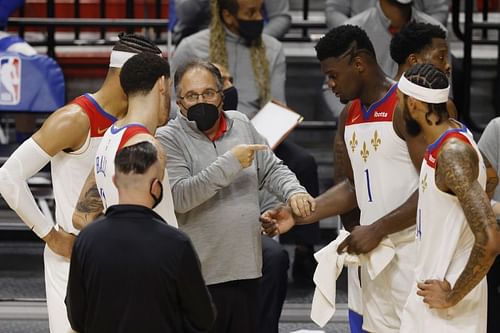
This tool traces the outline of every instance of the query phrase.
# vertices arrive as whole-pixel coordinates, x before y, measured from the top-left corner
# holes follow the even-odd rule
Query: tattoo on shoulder
[[[83,200],[80,200],[77,204],[76,209],[83,213],[93,213],[97,212],[102,211],[103,205],[98,191],[97,186],[92,186],[85,192]]]

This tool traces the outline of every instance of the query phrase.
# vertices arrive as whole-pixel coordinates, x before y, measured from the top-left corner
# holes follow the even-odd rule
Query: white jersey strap
[[[44,215],[38,207],[28,185],[27,180],[34,175],[50,161],[51,157],[31,138],[27,140],[14,152],[0,169],[0,193],[11,208],[16,212],[26,225],[32,229],[39,238],[45,237],[54,226],[51,220]]]

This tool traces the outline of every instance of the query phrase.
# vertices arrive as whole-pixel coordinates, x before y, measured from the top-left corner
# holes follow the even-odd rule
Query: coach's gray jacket
[[[220,138],[213,142],[197,129],[195,122],[189,120],[180,113],[166,126],[159,129],[157,135],[167,154],[167,167],[179,228],[189,235],[200,258],[204,277],[207,285],[236,280],[257,278],[261,276],[262,261],[260,232],[258,190],[260,186],[266,187],[271,193],[275,193],[284,202],[293,194],[306,191],[299,183],[294,175],[274,154],[271,149],[255,152],[255,160],[249,168],[242,168],[238,160],[230,151],[237,144],[266,144],[265,139],[258,133],[245,115],[235,111],[229,111],[225,113],[227,124],[227,132]]]

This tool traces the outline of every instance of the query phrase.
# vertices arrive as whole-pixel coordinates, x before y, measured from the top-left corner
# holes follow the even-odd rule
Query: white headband
[[[137,53],[128,52],[112,50],[111,53],[110,58],[110,62],[109,67],[118,68],[122,68],[126,61],[130,58],[137,54]]]
[[[449,97],[449,91],[450,87],[448,84],[448,87],[443,89],[432,89],[421,86],[411,82],[404,77],[404,72],[398,83],[398,89],[403,93],[416,99],[427,103],[438,104],[447,102]]]

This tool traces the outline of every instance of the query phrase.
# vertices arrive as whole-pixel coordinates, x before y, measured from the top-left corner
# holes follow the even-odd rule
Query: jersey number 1
[[[366,180],[368,195],[368,202],[373,202],[371,191],[370,184],[370,180],[368,168],[364,170],[366,176]]]

